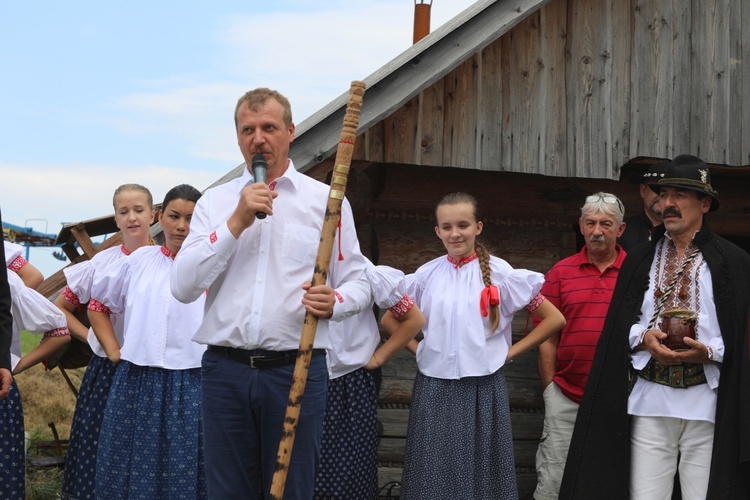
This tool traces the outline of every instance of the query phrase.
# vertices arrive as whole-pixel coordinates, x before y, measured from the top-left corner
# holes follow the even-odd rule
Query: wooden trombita
[[[321,236],[311,286],[324,285],[328,277],[330,259],[333,249],[336,231],[340,220],[341,210],[352,157],[364,92],[366,87],[364,82],[352,81],[350,89],[341,134],[336,156]],[[284,426],[277,455],[276,469],[273,476],[269,498],[273,500],[282,500],[303,397],[319,318],[306,311],[303,326],[284,422]]]

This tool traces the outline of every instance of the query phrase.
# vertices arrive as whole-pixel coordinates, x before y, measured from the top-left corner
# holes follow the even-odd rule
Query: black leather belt
[[[272,351],[260,349],[252,350],[247,350],[222,346],[209,345],[207,350],[228,359],[248,365],[252,368],[256,368],[260,369],[277,367],[292,364],[296,361],[298,350],[280,351]],[[325,355],[326,351],[323,349],[312,349],[312,356]]]

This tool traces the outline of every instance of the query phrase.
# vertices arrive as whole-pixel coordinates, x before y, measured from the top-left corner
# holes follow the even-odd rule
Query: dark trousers
[[[207,483],[209,498],[224,499],[251,499],[267,497],[270,491],[295,364],[271,368],[257,369],[207,350],[202,360],[202,407],[204,447]],[[312,497],[316,470],[319,458],[328,378],[325,356],[312,356],[284,491],[284,499],[308,500]]]

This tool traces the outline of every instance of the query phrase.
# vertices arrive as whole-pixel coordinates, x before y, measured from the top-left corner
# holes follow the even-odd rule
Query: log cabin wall
[[[698,0],[675,2],[671,0],[551,0],[443,77],[368,130],[357,158],[369,161],[531,173],[565,177],[619,178],[619,168],[637,155],[669,159],[681,153],[695,154],[711,164],[750,165],[750,69],[744,63],[750,54],[750,5],[739,0]]]

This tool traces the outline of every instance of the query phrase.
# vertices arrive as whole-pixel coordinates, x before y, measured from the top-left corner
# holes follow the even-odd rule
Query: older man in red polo
[[[557,498],[578,408],[610,302],[619,271],[626,254],[616,242],[626,228],[623,222],[624,208],[620,200],[612,194],[600,192],[586,198],[579,221],[580,230],[585,240],[585,245],[580,252],[558,262],[546,275],[541,293],[561,311],[567,320],[563,329],[539,346],[539,371],[544,390],[545,415],[543,431],[536,459],[538,482],[534,496],[538,500],[551,500]]]

